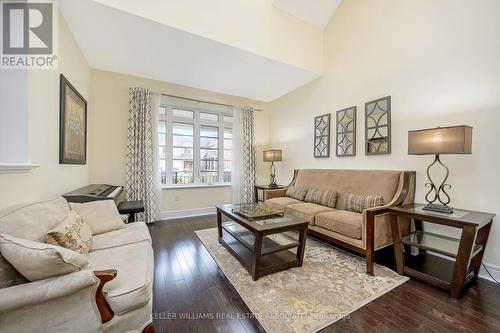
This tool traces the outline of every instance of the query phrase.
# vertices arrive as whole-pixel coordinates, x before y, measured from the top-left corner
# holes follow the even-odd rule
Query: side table
[[[261,190],[262,192],[262,198],[264,198],[265,197],[264,192],[267,190],[271,190],[282,189],[286,187],[287,186],[281,185],[276,186],[278,187],[271,187],[268,185],[255,185],[254,188],[255,193],[254,195],[255,199],[254,199],[256,203],[264,200],[260,200],[258,196],[259,192],[257,191]]]
[[[423,204],[412,204],[403,206],[389,207],[392,233],[396,258],[397,272],[401,275],[405,274],[447,290],[451,293],[452,297],[459,298],[466,285],[477,277],[481,264],[493,219],[495,214],[457,209],[451,214],[438,213],[423,210]],[[461,235],[459,239],[423,231],[422,221],[461,229]],[[407,223],[412,218],[415,223],[415,231],[402,237],[399,226],[402,222]],[[418,248],[418,254],[414,255],[410,252],[412,247]]]
[[[135,214],[137,213],[144,212],[144,204],[142,200],[138,200],[140,201],[126,201],[120,202],[118,206],[118,210],[120,214],[129,214],[130,216],[129,223],[134,222],[135,222]]]

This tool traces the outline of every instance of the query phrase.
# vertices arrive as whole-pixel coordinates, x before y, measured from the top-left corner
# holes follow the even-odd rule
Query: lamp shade
[[[267,150],[263,151],[263,161],[266,162],[271,162],[282,161],[282,150],[278,149],[273,149],[271,150]]]
[[[408,133],[408,154],[412,155],[457,154],[471,154],[472,142],[472,127],[463,125],[458,126],[442,127],[410,131]]]

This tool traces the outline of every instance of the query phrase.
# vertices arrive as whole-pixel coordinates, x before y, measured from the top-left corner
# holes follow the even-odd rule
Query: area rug
[[[309,237],[307,241],[303,266],[265,276],[254,281],[248,272],[218,241],[217,228],[196,231],[195,232],[223,272],[247,305],[252,314],[268,333],[288,332],[295,333],[316,332],[338,320],[345,318],[352,312],[408,280],[408,279],[383,266],[375,265],[374,276],[365,275],[365,259],[330,246]]]

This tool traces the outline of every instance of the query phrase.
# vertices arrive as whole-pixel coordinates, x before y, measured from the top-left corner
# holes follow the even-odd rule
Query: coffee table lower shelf
[[[289,250],[284,250],[277,252],[271,253],[261,257],[256,268],[256,275],[253,280],[257,280],[260,277],[280,271],[299,266],[299,261],[295,253]],[[246,247],[228,233],[225,233],[223,237],[220,239],[220,243],[252,274],[254,270],[255,258],[254,254]]]

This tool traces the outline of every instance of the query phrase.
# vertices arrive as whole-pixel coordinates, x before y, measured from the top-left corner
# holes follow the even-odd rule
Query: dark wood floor
[[[265,332],[258,322],[251,317],[247,307],[194,233],[195,230],[211,228],[216,226],[215,215],[156,222],[150,226],[155,257],[154,301],[153,307],[154,325],[157,333],[164,332],[174,333],[195,332],[209,333],[214,332]],[[352,313],[348,318],[338,321],[320,332],[333,332],[500,332],[500,287],[490,281],[478,279],[460,300],[453,299],[446,293],[431,286],[412,280],[394,289]]]

